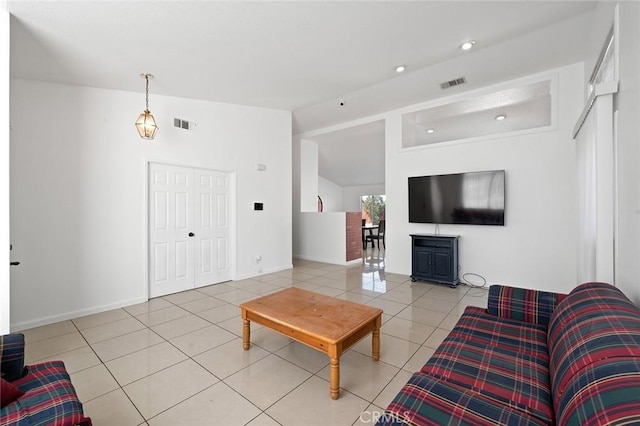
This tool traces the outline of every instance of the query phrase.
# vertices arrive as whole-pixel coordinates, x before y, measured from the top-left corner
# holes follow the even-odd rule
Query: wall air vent
[[[190,125],[189,121],[177,118],[174,118],[174,127],[180,128],[183,129],[188,130],[190,129]]]
[[[441,90],[442,89],[447,89],[458,85],[465,84],[466,82],[466,78],[464,77],[459,77],[461,78],[454,79],[446,82],[440,83]]]

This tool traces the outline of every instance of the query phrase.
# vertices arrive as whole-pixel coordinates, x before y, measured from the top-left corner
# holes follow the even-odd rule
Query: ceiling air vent
[[[456,79],[441,83],[440,84],[441,89],[446,89],[459,85],[464,84],[466,83],[466,79],[465,77],[461,77]]]
[[[177,118],[174,118],[174,127],[180,128],[183,129],[188,130],[190,129],[190,125],[189,121]]]

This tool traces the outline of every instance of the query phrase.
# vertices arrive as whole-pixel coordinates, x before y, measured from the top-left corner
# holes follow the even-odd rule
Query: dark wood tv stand
[[[412,242],[412,268],[411,281],[415,282],[418,280],[448,284],[454,289],[459,283],[458,270],[458,242],[459,236],[455,235],[411,234]]]

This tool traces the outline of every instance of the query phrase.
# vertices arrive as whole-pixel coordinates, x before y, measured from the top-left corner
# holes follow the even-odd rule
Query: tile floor
[[[413,372],[419,370],[451,329],[467,305],[486,306],[487,291],[462,285],[455,289],[442,285],[411,282],[408,276],[384,272],[384,250],[370,249],[365,252],[362,264],[347,267],[295,259],[293,269],[235,282],[223,283],[154,299],[144,303],[24,331],[27,363],[61,358],[65,363],[87,414],[96,426],[177,425],[371,425]],[[370,335],[341,357],[341,395],[335,402],[329,398],[329,361],[328,356],[252,323],[252,348],[246,352],[242,348],[239,303],[290,286],[294,286],[380,308],[384,310],[379,363],[372,361]]]

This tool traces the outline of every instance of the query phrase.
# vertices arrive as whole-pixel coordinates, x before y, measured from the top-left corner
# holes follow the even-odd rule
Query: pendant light
[[[158,129],[156,122],[153,116],[149,110],[149,78],[153,78],[153,75],[144,73],[146,74],[141,74],[141,77],[145,78],[146,82],[146,108],[144,112],[140,115],[136,121],[135,125],[137,129],[139,134],[143,139],[147,139],[151,140],[154,139]]]

